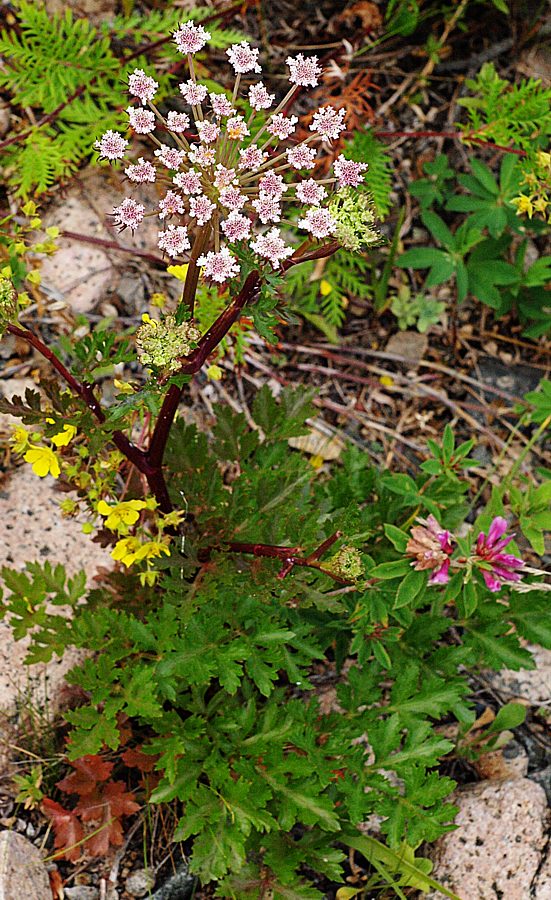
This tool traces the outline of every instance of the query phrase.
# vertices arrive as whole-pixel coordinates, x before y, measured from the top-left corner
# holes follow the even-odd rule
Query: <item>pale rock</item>
[[[0,835],[0,897],[5,900],[46,900],[51,896],[51,892],[48,874],[39,850],[26,838],[21,835],[11,831],[2,831]]]
[[[416,369],[427,351],[428,345],[428,339],[426,334],[422,334],[416,331],[400,331],[390,337],[385,348],[386,352],[398,355],[403,358],[402,366],[408,369]]]
[[[116,0],[72,0],[68,5],[66,0],[45,0],[45,4],[46,10],[50,16],[57,14],[64,15],[67,8],[71,8],[76,16],[89,19],[94,24],[99,24],[102,20],[113,18],[117,11],[117,4]]]
[[[58,508],[58,500],[61,495],[55,491],[55,481],[49,477],[41,479],[34,475],[29,465],[17,469],[0,489],[0,520],[3,524],[0,534],[0,564],[22,570],[26,562],[50,560],[52,564],[63,563],[71,575],[84,568],[91,579],[98,566],[110,567],[112,563],[108,550],[101,548],[82,533],[80,522],[62,518]],[[28,645],[26,640],[14,642],[9,624],[0,621],[0,709],[11,712],[19,705],[29,703],[54,708],[66,674],[82,656],[75,651],[68,650],[61,661],[55,657],[47,664],[24,665],[24,659]],[[56,607],[57,613],[63,610]]]
[[[550,846],[546,857],[538,872],[532,887],[531,897],[535,900],[551,900],[551,846]]]
[[[126,879],[125,886],[127,892],[132,896],[138,898],[146,896],[153,888],[155,884],[155,873],[150,869],[141,869],[135,871]]]
[[[3,138],[7,133],[9,127],[11,115],[11,111],[9,105],[0,106],[0,138]]]
[[[458,829],[441,837],[433,847],[431,855],[435,865],[432,876],[450,890],[466,900],[526,900],[531,896],[531,886],[538,871],[546,841],[546,828],[547,806],[545,793],[540,786],[524,777],[507,781],[478,783],[459,790],[452,799],[460,809],[455,820]],[[430,893],[428,900],[445,900],[441,892]]]
[[[72,887],[64,887],[64,900],[99,900],[100,894],[98,888],[93,886],[81,885],[76,885]]]
[[[146,218],[134,235],[128,229],[119,234],[109,219],[114,207],[120,204],[128,192],[128,187],[123,187],[122,177],[114,177],[112,172],[101,167],[89,167],[69,189],[65,196],[51,205],[44,217],[44,226],[58,226],[60,230],[111,242],[127,248],[143,250],[162,257],[157,245],[159,222],[156,216]],[[119,279],[118,264],[131,259],[131,254],[121,253],[114,249],[64,236],[57,239],[60,250],[43,260],[41,268],[43,290],[56,300],[62,300],[76,313],[87,313],[103,299],[108,290],[115,289]],[[154,185],[132,185],[132,197],[144,205],[147,214],[158,210],[158,199]]]
[[[472,764],[480,777],[489,780],[498,780],[520,778],[527,775],[529,763],[528,752],[516,741],[512,740],[502,748],[484,754]]]
[[[527,649],[532,653],[536,667],[532,670],[523,670],[517,671],[505,669],[488,674],[493,688],[502,693],[509,699],[517,698],[528,702],[533,705],[547,703],[551,695],[551,650],[528,644]]]

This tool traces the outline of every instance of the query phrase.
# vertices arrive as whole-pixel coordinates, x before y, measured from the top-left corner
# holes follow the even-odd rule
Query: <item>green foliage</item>
[[[357,131],[352,140],[346,144],[345,151],[347,158],[360,162],[367,162],[369,167],[364,176],[366,185],[371,195],[379,219],[384,221],[391,207],[390,193],[392,188],[392,164],[391,159],[384,145],[375,138],[371,130],[367,129],[363,131]]]
[[[397,319],[400,330],[406,330],[412,326],[416,327],[419,332],[424,333],[434,324],[438,323],[446,307],[445,303],[436,301],[429,297],[421,294],[412,295],[407,285],[402,285],[399,289],[396,296],[392,299],[390,309]]]
[[[4,30],[0,35],[0,53],[8,63],[0,70],[0,87],[11,95],[13,104],[32,111],[38,123],[25,130],[25,137],[1,151],[0,164],[8,181],[18,196],[41,195],[56,182],[74,173],[82,162],[92,157],[94,142],[105,130],[127,128],[119,111],[127,104],[125,81],[126,72],[149,61],[135,52],[128,64],[118,56],[114,48],[123,40],[128,48],[130,34],[136,50],[144,42],[154,41],[154,36],[166,37],[182,17],[181,10],[168,3],[164,9],[142,15],[120,16],[100,31],[85,18],[77,18],[69,7],[63,14],[48,15],[42,3],[17,0],[18,29]],[[237,31],[221,28],[215,21],[208,23],[213,45],[221,48],[242,37]],[[178,51],[168,42],[161,49],[162,59],[168,62],[176,60]],[[161,75],[158,98],[162,100],[168,89],[167,75]],[[210,13],[207,7],[190,12],[191,17],[199,21]]]
[[[343,250],[327,259],[322,272],[318,274],[314,262],[310,261],[294,267],[286,274],[283,289],[290,302],[291,309],[310,321],[323,331],[332,339],[336,339],[336,329],[343,323],[349,301],[354,298],[367,299],[371,297],[371,265],[367,258],[359,254]]]
[[[430,269],[424,285],[428,289],[453,278],[460,303],[470,294],[493,309],[499,317],[515,308],[524,324],[526,336],[536,338],[548,332],[551,325],[548,286],[551,270],[551,256],[542,256],[528,265],[526,261],[528,240],[519,236],[525,229],[515,210],[513,200],[518,193],[521,176],[520,166],[515,156],[505,155],[501,163],[498,179],[482,161],[472,159],[470,174],[458,174],[456,180],[462,191],[456,193],[448,158],[443,154],[424,167],[429,177],[413,183],[412,192],[419,200],[421,207],[421,221],[437,245],[410,248],[397,259],[400,268]],[[443,212],[465,214],[454,229],[432,210],[433,205],[443,207]]]
[[[485,63],[475,78],[466,80],[466,86],[475,96],[461,98],[458,103],[467,110],[468,122],[463,128],[466,140],[476,136],[503,146],[512,145],[521,149],[531,158],[538,147],[546,149],[551,130],[551,89],[544,88],[540,80],[534,79],[526,79],[517,84],[513,84],[498,75],[493,63]]]
[[[434,888],[426,864],[413,856],[413,848],[451,829],[455,809],[446,799],[455,784],[436,769],[454,745],[433,727],[445,716],[473,723],[465,666],[531,666],[530,654],[520,645],[523,637],[551,644],[540,610],[543,593],[495,595],[459,574],[446,586],[427,587],[427,572],[413,570],[404,553],[415,516],[435,514],[445,527],[455,528],[464,520],[466,483],[461,479],[472,443],[457,446],[450,428],[418,477],[377,471],[358,448],[349,448],[331,476],[320,477],[301,454],[289,450],[288,439],[304,432],[313,410],[310,394],[286,389],[277,402],[265,387],[251,407],[256,430],[227,406],[215,409],[217,424],[210,436],[178,419],[171,434],[167,457],[172,497],[188,511],[185,538],[175,543],[154,588],[131,572],[85,594],[83,574],[68,580],[61,567],[29,563],[24,573],[2,570],[8,593],[3,606],[19,637],[30,635],[29,660],[43,660],[73,644],[94,654],[73,670],[69,680],[86,691],[88,703],[66,714],[73,726],[70,749],[72,759],[120,745],[119,716],[130,716],[146,736],[143,750],[156,757],[160,780],[150,802],[178,801],[181,816],[175,838],[191,842],[190,866],[204,884],[213,882],[218,896],[257,896],[268,888],[274,897],[324,895],[311,885],[305,870],[342,884],[343,843],[364,852],[379,879],[385,872],[404,887]],[[256,559],[254,553],[227,552],[233,542],[314,549],[336,528],[342,535],[332,549],[357,546],[366,575],[342,593],[322,569],[296,567],[286,578],[280,578],[281,559]],[[338,707],[320,710],[315,674],[321,664],[337,683]],[[388,847],[360,837],[355,828],[374,812],[380,816]],[[72,622],[51,611],[51,603],[73,608]]]

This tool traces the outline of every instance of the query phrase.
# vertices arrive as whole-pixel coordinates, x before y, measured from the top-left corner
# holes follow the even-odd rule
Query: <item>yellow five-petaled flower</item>
[[[123,501],[111,506],[101,499],[97,506],[98,513],[106,518],[105,524],[108,529],[127,535],[130,526],[134,525],[139,519],[140,511],[147,507],[147,503],[142,500],[135,500]]]
[[[32,447],[27,450],[24,456],[24,460],[32,465],[33,472],[40,477],[44,477],[50,474],[55,478],[58,478],[60,474],[60,467],[58,459],[54,452],[48,447],[38,446],[40,447]]]

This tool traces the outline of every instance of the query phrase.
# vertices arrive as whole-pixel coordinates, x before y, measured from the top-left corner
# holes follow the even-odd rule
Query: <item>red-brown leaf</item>
[[[137,768],[143,773],[147,773],[153,771],[159,755],[150,755],[143,752],[141,746],[134,748],[128,748],[121,756],[122,761],[130,768]]]
[[[85,796],[93,793],[97,784],[106,781],[110,775],[114,764],[106,761],[97,755],[87,755],[70,762],[74,770],[72,773],[57,783],[57,787],[65,793],[75,793],[81,796]]]
[[[82,846],[76,846],[82,841],[84,834],[82,826],[78,819],[73,812],[65,809],[58,803],[48,798],[43,798],[41,809],[45,816],[51,820],[54,832],[54,845],[57,850],[63,850],[63,858],[75,862],[82,856]]]

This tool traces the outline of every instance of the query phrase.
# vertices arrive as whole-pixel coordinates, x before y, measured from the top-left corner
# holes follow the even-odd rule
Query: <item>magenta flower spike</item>
[[[477,539],[475,550],[475,559],[484,563],[491,568],[479,568],[487,586],[491,592],[498,592],[506,582],[519,582],[522,578],[522,574],[518,571],[524,567],[524,560],[503,551],[514,538],[514,534],[504,536],[508,526],[507,520],[499,516],[494,518],[488,530],[488,535],[480,532]]]
[[[346,245],[347,228],[373,239],[375,232],[365,228],[365,210],[354,219],[352,190],[361,184],[366,165],[339,156],[329,177],[317,180],[312,176],[319,147],[338,139],[345,127],[345,110],[326,105],[314,111],[307,139],[297,140],[298,117],[289,110],[295,95],[303,88],[316,87],[323,72],[317,56],[287,57],[288,85],[281,98],[269,92],[261,79],[260,52],[246,40],[230,46],[226,52],[234,86],[226,92],[213,92],[197,78],[193,55],[203,50],[211,36],[202,26],[191,21],[181,23],[172,36],[178,49],[187,59],[190,76],[179,84],[179,99],[188,105],[187,110],[171,109],[164,116],[154,104],[159,85],[153,76],[140,68],[128,74],[128,86],[131,102],[127,111],[129,135],[151,144],[152,152],[128,159],[128,138],[110,130],[95,143],[102,158],[111,161],[123,160],[128,184],[156,183],[161,192],[158,198],[159,248],[169,258],[202,266],[202,279],[221,285],[241,274],[240,258],[255,255],[259,269],[282,267],[295,251],[289,225],[306,232],[298,243],[330,242]],[[143,218],[143,206],[128,196],[113,211],[115,225],[136,230]],[[346,194],[346,213],[338,201],[343,190]]]

